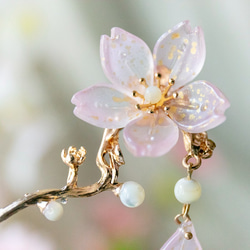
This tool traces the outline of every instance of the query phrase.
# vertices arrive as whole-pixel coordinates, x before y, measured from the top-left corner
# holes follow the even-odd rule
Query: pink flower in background
[[[96,223],[97,227],[98,227],[97,231],[105,232],[106,236],[116,239],[125,238],[129,240],[135,238],[146,237],[150,230],[150,226],[152,222],[154,216],[150,210],[142,207],[134,210],[120,205],[120,203],[116,201],[116,197],[111,196],[107,195],[103,195],[97,200],[92,203],[90,207],[92,219],[91,220]],[[101,201],[102,206],[99,205]],[[99,204],[95,204],[96,201]]]
[[[195,78],[203,66],[205,58],[205,44],[202,29],[197,27],[192,30],[187,20],[179,24],[160,37],[155,46],[152,54],[147,45],[139,38],[119,28],[112,28],[110,37],[103,35],[101,39],[100,52],[103,69],[112,84],[98,84],[76,93],[72,99],[72,103],[76,105],[74,112],[79,118],[95,126],[106,128],[124,128],[124,139],[127,147],[135,156],[159,156],[168,152],[178,141],[179,129],[194,133],[199,133],[215,127],[222,123],[225,119],[224,112],[229,107],[229,103],[225,97],[217,88],[207,81],[198,81],[186,84]]]

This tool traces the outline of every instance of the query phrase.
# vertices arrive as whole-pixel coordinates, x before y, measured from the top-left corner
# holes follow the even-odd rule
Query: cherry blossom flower
[[[217,88],[207,81],[197,81],[187,84],[194,79],[201,70],[205,59],[205,45],[203,33],[200,27],[191,28],[188,20],[179,24],[161,36],[154,47],[153,56],[147,45],[139,38],[119,28],[112,28],[110,37],[105,35],[101,36],[100,49],[101,59],[104,72],[112,84],[101,83],[90,87],[75,94],[72,99],[72,103],[76,105],[73,113],[81,119],[95,126],[106,128],[124,128],[123,134],[126,146],[135,156],[159,156],[165,154],[176,144],[179,134],[179,129],[192,133],[197,133],[209,130],[222,123],[225,119],[224,112],[229,107],[229,103],[225,97]]]

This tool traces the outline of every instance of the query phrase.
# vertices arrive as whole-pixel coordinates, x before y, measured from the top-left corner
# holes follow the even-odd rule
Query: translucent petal
[[[199,133],[213,128],[225,121],[224,111],[230,106],[228,101],[221,91],[211,84],[205,81],[198,81],[187,85],[182,88],[178,91],[178,97],[171,104],[171,106],[168,112],[170,116],[177,124],[181,129],[191,133]]]
[[[188,20],[181,23],[176,26],[171,30],[160,37],[155,46],[153,56],[154,54],[155,65],[156,71],[162,73],[164,78],[164,74],[170,74],[169,77],[175,79],[175,84],[172,89],[176,89],[180,87],[194,79],[198,74],[202,68],[205,60],[205,45],[204,36],[201,27],[196,27],[192,30]]]
[[[196,235],[195,230],[191,221],[189,221],[182,223],[182,224],[177,230],[161,248],[160,250],[202,250],[202,248],[200,244]],[[185,233],[188,233],[186,232],[191,232],[192,234],[192,239],[189,239],[189,240],[185,238]]]
[[[127,123],[139,115],[142,111],[138,111],[135,107],[136,101],[120,91],[119,89],[113,86],[104,84],[98,84],[100,85],[95,85],[81,91],[75,94],[72,99],[72,103],[76,105],[74,110],[74,114],[81,119],[91,124],[99,127],[108,128],[120,128],[124,127]]]
[[[170,118],[163,112],[159,114],[148,114],[146,113],[141,117],[132,121],[125,127],[123,135],[124,135],[125,144],[130,152],[136,156],[148,156],[153,157],[160,156],[168,152],[176,143],[179,135],[178,128]]]
[[[147,45],[142,40],[135,36],[129,33],[124,30],[115,27],[111,29],[111,38],[104,34],[101,38],[100,47],[101,60],[104,72],[111,82],[116,85],[120,85],[131,90],[135,90],[143,92],[144,86],[138,83],[140,78],[145,78],[149,85],[153,84],[153,60],[151,52]]]

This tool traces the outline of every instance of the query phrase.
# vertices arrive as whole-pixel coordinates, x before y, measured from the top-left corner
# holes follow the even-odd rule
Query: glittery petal
[[[205,131],[213,128],[221,124],[226,119],[224,115],[225,110],[230,106],[229,102],[219,89],[214,86],[210,83],[205,81],[197,81],[192,83],[185,86],[178,91],[178,98],[172,102],[171,106],[168,112],[170,116],[176,123],[181,129],[191,133],[197,133]]]
[[[187,221],[189,222],[184,222],[177,230],[161,248],[160,250],[202,250],[202,248],[196,235],[195,230],[191,221]],[[184,235],[187,232],[191,232],[193,237],[189,240],[186,239]]]
[[[138,83],[140,78],[145,78],[150,86],[153,82],[153,61],[152,54],[150,50],[146,44],[140,39],[134,35],[129,33],[124,30],[115,27],[111,29],[111,38],[104,34],[101,38],[100,47],[101,60],[104,72],[111,82],[116,85],[120,85],[131,90],[135,90],[143,92],[145,87]]]
[[[130,122],[125,128],[123,134],[124,136],[125,144],[130,152],[136,156],[148,156],[153,157],[160,156],[168,152],[176,143],[179,135],[178,128],[173,121],[163,113],[157,114],[145,114],[141,117]]]
[[[72,99],[72,103],[76,105],[74,110],[74,114],[81,119],[93,125],[104,128],[121,128],[125,126],[130,121],[141,113],[135,107],[136,101],[120,91],[119,89],[113,86],[106,84],[98,84],[100,85],[95,85],[81,91],[75,94]]]
[[[164,78],[164,74],[170,74],[169,77],[175,79],[175,84],[172,89],[176,89],[180,87],[194,79],[198,74],[202,68],[205,60],[205,45],[204,36],[201,28],[199,27],[191,28],[188,20],[177,25],[171,30],[160,37],[155,46],[154,51],[154,55],[156,71],[162,73]]]

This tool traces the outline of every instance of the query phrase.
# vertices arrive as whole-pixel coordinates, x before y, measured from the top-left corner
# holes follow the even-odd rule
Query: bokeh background
[[[192,205],[190,214],[203,249],[238,250],[250,249],[249,211],[250,207],[250,166],[249,162],[250,118],[249,52],[250,36],[249,0],[149,0],[0,0],[0,195],[0,207],[4,207],[27,192],[33,192],[38,189],[59,188],[66,184],[67,168],[60,159],[61,150],[71,145],[87,147],[87,161],[79,170],[79,185],[84,186],[96,182],[101,175],[95,164],[95,159],[102,136],[103,130],[89,125],[80,120],[73,115],[73,106],[70,101],[74,93],[92,84],[107,81],[101,67],[99,55],[99,39],[102,34],[110,34],[110,29],[115,26],[120,27],[142,38],[152,50],[157,39],[165,32],[179,22],[187,19],[191,21],[192,26],[201,26],[205,34],[207,54],[205,65],[197,79],[204,79],[213,83],[221,89],[231,102],[231,107],[226,113],[228,119],[225,123],[209,132],[209,137],[216,142],[217,147],[212,158],[205,161],[201,168],[192,176],[201,183],[203,192],[201,199]],[[168,238],[173,234],[177,227],[173,220],[174,216],[181,212],[182,205],[176,201],[173,192],[175,182],[187,174],[180,163],[185,154],[182,139],[170,153],[160,158],[135,158],[125,148],[121,138],[121,145],[126,163],[120,170],[120,182],[131,180],[141,183],[146,193],[146,198],[143,204],[135,209],[126,208],[111,192],[105,192],[92,198],[70,199],[64,207],[64,216],[59,222],[51,222],[45,219],[36,206],[24,210],[0,225],[0,250],[72,250],[144,250],[159,249]]]

